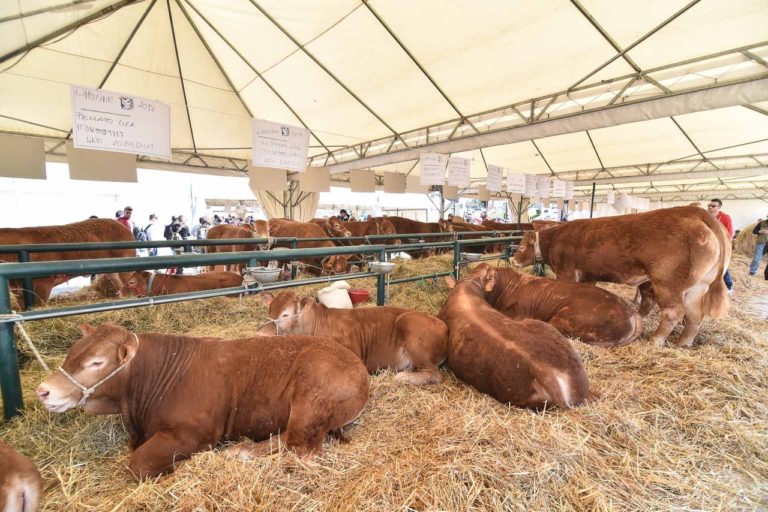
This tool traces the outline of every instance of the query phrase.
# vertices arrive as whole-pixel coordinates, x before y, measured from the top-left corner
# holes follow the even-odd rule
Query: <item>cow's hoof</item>
[[[661,339],[655,338],[651,338],[651,341],[656,348],[662,348],[665,346],[665,342],[666,340],[662,338]]]

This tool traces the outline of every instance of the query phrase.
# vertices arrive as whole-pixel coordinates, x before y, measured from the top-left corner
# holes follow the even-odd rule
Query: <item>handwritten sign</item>
[[[468,187],[470,180],[470,166],[471,162],[470,159],[455,157],[450,157],[448,165],[448,177],[447,181],[448,185],[464,187]]]
[[[445,172],[448,161],[447,156],[435,153],[422,153],[420,156],[421,171],[420,182],[421,185],[443,185],[445,181]]]
[[[487,190],[495,192],[499,192],[502,190],[503,180],[503,167],[498,166],[489,164],[487,167],[488,171],[487,186]]]
[[[516,193],[523,194],[526,190],[526,175],[519,173],[508,173],[507,178],[507,193]]]
[[[564,181],[557,179],[551,179],[552,186],[551,197],[554,198],[564,198],[566,191],[566,185]]]
[[[537,196],[537,177],[534,175],[525,175],[526,184],[525,195],[532,198]]]
[[[170,106],[160,102],[131,95],[72,85],[70,88],[72,108],[72,135],[74,147],[137,154],[170,160]]]
[[[550,178],[547,176],[537,176],[537,189],[538,195],[542,198],[550,198]]]
[[[252,162],[254,166],[269,167],[277,168],[300,172],[306,172],[309,140],[309,130],[299,127],[257,119],[253,119],[253,135]]]
[[[572,181],[569,181],[565,182],[565,199],[566,199],[570,200],[574,198],[574,184]]]

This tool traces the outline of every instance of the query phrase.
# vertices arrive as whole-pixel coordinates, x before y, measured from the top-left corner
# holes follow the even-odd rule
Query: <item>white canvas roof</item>
[[[68,86],[75,84],[149,97],[171,105],[173,163],[200,168],[245,170],[251,147],[251,116],[306,127],[311,131],[310,167],[328,167],[336,180],[346,180],[350,170],[362,168],[418,174],[418,153],[429,150],[472,158],[472,182],[484,182],[487,164],[501,165],[514,172],[547,173],[577,181],[577,195],[586,193],[596,179],[599,191],[614,188],[646,197],[693,198],[716,191],[724,197],[768,197],[768,6],[764,0],[623,1],[601,0],[485,0],[477,3],[464,0],[338,0],[318,2],[307,0],[22,0],[0,3],[0,132],[45,137],[47,153],[61,156],[72,125]]]

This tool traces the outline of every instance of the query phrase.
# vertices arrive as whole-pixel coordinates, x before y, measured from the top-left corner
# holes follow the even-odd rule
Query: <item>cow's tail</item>
[[[702,300],[702,310],[704,314],[713,318],[722,318],[726,317],[730,307],[730,302],[726,285],[723,277],[729,265],[731,256],[731,243],[729,235],[723,226],[715,219],[706,213],[701,217],[717,237],[720,247],[720,255],[717,265],[718,265],[716,277],[710,285]]]

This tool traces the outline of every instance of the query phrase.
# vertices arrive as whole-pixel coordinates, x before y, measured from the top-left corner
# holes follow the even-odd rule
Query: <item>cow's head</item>
[[[372,221],[375,222],[377,227],[377,234],[386,235],[394,235],[398,233],[392,222],[387,219],[384,218],[377,220]],[[388,244],[395,244],[397,245],[401,244],[401,240],[398,238],[394,239],[387,239],[385,243]]]
[[[119,386],[129,370],[129,364],[136,355],[139,344],[138,337],[125,329],[114,324],[105,323],[95,327],[85,324],[79,326],[83,337],[72,345],[60,370],[42,382],[36,391],[38,398],[50,412],[64,412],[81,404],[86,411],[97,414],[112,414],[119,413]]]
[[[349,230],[345,228],[339,218],[335,216],[331,216],[326,220],[325,225],[326,231],[330,236],[335,237],[348,237],[352,235],[352,234]]]
[[[480,290],[485,293],[492,291],[496,283],[497,274],[496,269],[492,268],[486,263],[482,263],[476,267],[462,279],[458,282],[451,276],[446,276],[445,280],[449,288],[452,289],[462,283],[472,283],[478,286]]]
[[[312,330],[308,325],[309,312],[316,304],[313,298],[300,299],[293,291],[284,291],[275,296],[267,292],[261,294],[262,301],[269,306],[268,315],[269,324],[259,330],[259,334],[295,335],[311,334]]]
[[[133,296],[137,296],[141,297],[147,295],[148,281],[151,273],[146,271],[137,271],[130,274],[130,275],[125,281],[119,293],[120,297]]]
[[[523,236],[518,248],[513,258],[513,262],[516,266],[521,267],[532,265],[534,263],[535,249],[535,238],[536,236],[534,232],[526,232]]]
[[[441,232],[453,232],[454,230],[452,224],[447,221],[444,219],[438,219],[438,224],[440,228]]]
[[[347,272],[349,267],[347,257],[342,255],[333,255],[327,257],[322,260],[322,270],[324,274],[342,274]]]

